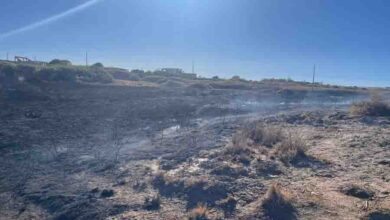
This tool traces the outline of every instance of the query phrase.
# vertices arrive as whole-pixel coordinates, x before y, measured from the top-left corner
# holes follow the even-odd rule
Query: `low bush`
[[[370,101],[365,101],[357,102],[352,104],[349,110],[352,115],[363,116],[390,116],[390,106],[389,104],[384,102],[382,98],[378,96],[373,96]]]
[[[104,68],[104,65],[102,63],[98,62],[94,64],[90,67],[95,68]]]
[[[91,82],[109,83],[113,81],[113,76],[101,69],[98,70],[96,69],[93,70],[88,70],[86,71],[82,74],[78,75],[78,76],[81,81],[90,82]]]
[[[36,72],[35,77],[36,75],[36,79],[47,81],[58,81],[71,82],[75,82],[77,78],[77,76],[83,74],[83,70],[76,68],[61,66],[55,66],[57,67],[52,67],[42,68]]]
[[[113,79],[112,75],[107,72],[104,68],[89,68],[77,66],[63,65],[56,64],[45,66],[40,66],[25,64],[0,63],[0,80],[10,83],[11,82],[18,82],[19,79],[22,78],[27,81],[36,81],[75,82],[78,80],[86,82],[110,83]]]
[[[14,80],[16,80],[17,75],[16,70],[16,65],[10,64],[1,64],[0,67],[0,77],[1,81],[0,82],[10,82]]]

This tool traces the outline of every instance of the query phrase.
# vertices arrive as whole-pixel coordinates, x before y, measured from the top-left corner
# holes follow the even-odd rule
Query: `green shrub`
[[[0,76],[4,77],[6,79],[12,79],[16,77],[16,65],[10,64],[4,64],[0,66]]]
[[[48,63],[50,64],[48,65],[61,65],[66,66],[70,66],[73,64],[68,60],[54,59]]]
[[[60,67],[46,67],[39,70],[36,74],[38,79],[48,81],[57,81],[74,82],[76,81],[77,75],[82,73],[82,71],[81,70],[76,68],[70,67],[58,66]]]
[[[94,64],[90,67],[95,68],[104,68],[104,65],[101,63],[99,62]]]
[[[96,82],[105,83],[109,83],[113,81],[113,79],[112,75],[107,72],[103,69],[99,69],[87,68],[89,69],[85,69],[82,73],[78,75],[80,81],[89,82]]]
[[[37,70],[36,66],[32,65],[22,64],[18,64],[20,65],[16,65],[15,69],[17,76],[21,76],[25,78],[24,79],[29,81],[37,79],[36,78],[36,74]]]
[[[75,82],[78,80],[86,82],[90,82],[109,83],[113,81],[112,75],[103,68],[89,68],[76,66],[58,65],[38,66],[26,64],[17,64],[17,65],[10,63],[0,63],[0,81],[9,83],[13,82],[17,82],[19,77],[23,77],[25,80],[30,81],[36,80],[40,81],[71,82]]]

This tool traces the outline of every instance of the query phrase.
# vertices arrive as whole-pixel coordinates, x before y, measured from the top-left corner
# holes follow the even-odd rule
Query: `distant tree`
[[[138,69],[135,69],[131,70],[131,73],[139,74],[143,74],[146,72],[143,70]]]
[[[218,80],[220,78],[217,76],[213,76],[212,79],[214,80]]]
[[[104,68],[104,65],[102,63],[98,62],[94,64],[90,67],[99,68]]]
[[[70,66],[73,64],[68,60],[53,59],[53,60],[49,62],[49,65],[57,65]]]
[[[241,78],[237,75],[234,76],[230,79],[235,80],[240,80]]]

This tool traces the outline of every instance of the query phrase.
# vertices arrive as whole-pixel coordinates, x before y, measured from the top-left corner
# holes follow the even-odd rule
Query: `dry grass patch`
[[[260,145],[268,147],[271,147],[283,140],[284,137],[281,128],[274,126],[266,126],[263,124],[258,122],[250,125],[240,130],[233,134],[231,144],[226,148],[225,153],[227,155],[235,156],[231,159],[234,161],[239,162],[245,165],[249,165],[254,158],[254,153],[255,153],[261,150],[266,151],[262,153],[269,151],[264,148],[255,147],[256,145]]]
[[[313,162],[318,162],[313,158],[305,154],[308,149],[308,146],[305,139],[297,132],[288,132],[283,130],[277,126],[266,126],[258,122],[235,133],[232,137],[232,141],[230,145],[228,145],[224,152],[225,161],[237,162],[242,164],[248,166],[257,158],[261,155],[268,157],[269,156],[278,158],[285,164],[291,164],[303,166],[309,166]]]
[[[354,103],[351,106],[349,110],[352,115],[361,116],[390,116],[390,105],[383,100],[380,96],[376,95],[375,95],[371,97],[371,100]]]
[[[175,177],[164,172],[160,172],[162,171],[158,172],[153,176],[151,183],[152,181],[152,185],[156,186],[159,185],[166,185],[172,183],[176,181],[176,179]]]
[[[243,130],[243,134],[252,141],[256,144],[261,144],[268,147],[272,147],[275,144],[281,141],[283,137],[282,129],[280,128],[281,127],[264,125],[263,123],[258,122],[247,127]]]
[[[223,164],[213,169],[212,169],[210,173],[216,175],[221,175],[228,176],[236,178],[242,176],[248,176],[249,174],[248,170],[243,167],[242,165],[238,166],[234,166],[230,164],[224,163]]]
[[[232,137],[232,148],[238,151],[240,151],[248,147],[248,138],[246,134],[242,131],[237,131],[239,132],[234,133]]]
[[[275,149],[274,153],[276,157],[280,158],[281,161],[285,163],[291,163],[303,158],[306,158],[306,151],[308,150],[308,146],[304,140],[300,135],[296,134],[289,133],[287,137],[283,139],[280,145]]]
[[[232,138],[232,148],[239,150],[244,149],[254,144],[258,144],[270,147],[283,140],[283,133],[281,128],[277,126],[269,126],[259,122],[251,124],[239,131],[234,134]]]

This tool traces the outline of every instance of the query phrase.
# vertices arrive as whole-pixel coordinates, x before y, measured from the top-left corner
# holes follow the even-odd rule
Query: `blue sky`
[[[347,85],[390,86],[390,1],[384,0],[212,0],[16,0],[1,0],[0,9],[0,59],[5,58],[7,51],[12,55],[23,55],[42,60],[50,60],[54,58],[64,58],[76,63],[83,63],[85,50],[89,52],[90,62],[102,62],[106,65],[117,66],[133,69],[154,69],[162,67],[179,67],[191,72],[191,64],[194,59],[196,72],[204,76],[218,75],[224,77],[239,75],[249,79],[276,78],[288,78],[311,81],[313,64],[317,65],[318,81]]]

